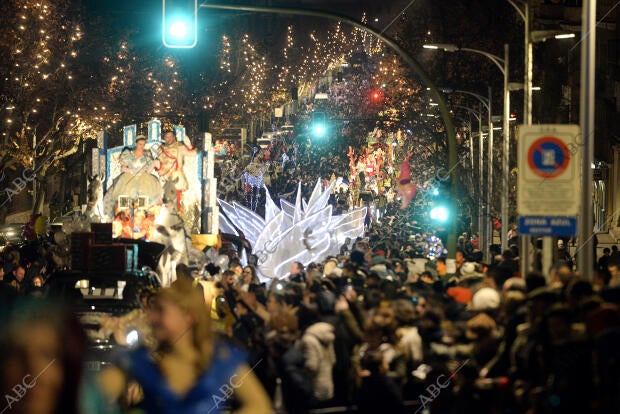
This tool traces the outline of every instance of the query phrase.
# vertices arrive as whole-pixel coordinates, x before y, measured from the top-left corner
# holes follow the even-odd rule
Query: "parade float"
[[[147,135],[138,134],[137,124],[123,127],[123,146],[108,147],[108,133],[102,132],[98,135],[97,148],[93,148],[88,204],[78,218],[66,228],[67,233],[71,233],[73,256],[73,267],[88,269],[96,268],[95,263],[105,265],[97,257],[108,257],[112,261],[107,265],[124,270],[132,270],[139,265],[137,248],[140,244],[143,250],[159,250],[157,268],[163,285],[169,285],[176,277],[175,271],[176,265],[182,263],[199,267],[207,263],[203,251],[204,247],[216,245],[218,240],[217,209],[215,192],[216,180],[213,175],[214,153],[210,134],[205,134],[202,150],[194,148],[186,135],[184,127],[176,125],[169,131],[163,131],[160,120],[150,120]],[[157,243],[162,249],[152,249]]]
[[[252,254],[256,256],[257,269],[263,278],[282,278],[288,275],[292,263],[299,262],[306,264],[313,262],[320,262],[329,256],[336,256],[347,238],[353,239],[363,236],[367,211],[365,207],[352,210],[340,215],[332,215],[332,205],[328,204],[335,182],[324,188],[319,178],[308,201],[303,200],[301,194],[301,185],[298,186],[295,204],[290,203],[283,199],[279,199],[279,207],[272,199],[266,186],[265,216],[261,217],[249,208],[235,202],[229,203],[223,200],[218,200],[221,209],[219,222],[222,232],[243,235],[252,246]]]

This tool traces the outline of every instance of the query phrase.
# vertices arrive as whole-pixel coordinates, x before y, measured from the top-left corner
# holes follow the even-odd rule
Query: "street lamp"
[[[545,42],[550,39],[569,39],[575,37],[575,33],[565,32],[567,31],[551,30],[539,30],[530,32],[530,43],[540,43]]]
[[[462,109],[466,111],[475,118],[478,122],[479,151],[478,168],[478,187],[480,192],[482,192],[484,187],[483,170],[484,149],[482,127],[482,110],[480,106],[477,112],[473,109],[465,106],[453,105],[456,108]],[[483,203],[481,198],[477,204],[478,229],[479,233],[479,247],[482,253],[486,256],[488,247],[487,236],[487,225],[486,214],[483,213]],[[470,155],[472,159],[472,175],[474,175],[473,154],[473,135],[471,131],[471,122],[469,122],[470,144]],[[488,197],[490,192],[486,192]],[[489,169],[489,174],[490,176],[491,169]]]
[[[489,147],[488,156],[492,158],[493,134],[492,109],[490,100],[476,93],[463,90],[455,90],[447,88],[441,88],[442,92],[449,94],[462,94],[471,96],[477,99],[487,111],[488,115],[487,119],[489,134]],[[479,224],[478,224],[480,235],[480,248],[486,258],[489,244],[488,238],[492,233],[490,220],[488,220],[489,215],[480,213],[478,215]],[[480,156],[479,163],[479,187],[481,191],[484,186],[484,177],[483,162],[484,146],[482,134],[482,111],[480,110],[477,116],[471,108],[461,107],[474,115],[479,120],[479,152]],[[487,178],[488,180],[488,188],[492,188],[493,176],[493,170],[489,165]],[[490,213],[491,191],[487,191],[486,198],[486,205]]]
[[[500,238],[501,242],[502,251],[507,248],[507,243],[506,230],[508,223],[508,202],[509,180],[505,179],[509,176],[509,159],[510,149],[509,145],[510,141],[509,132],[510,106],[509,73],[508,67],[509,59],[509,44],[504,44],[504,59],[498,56],[481,50],[476,49],[459,47],[453,44],[448,44],[439,43],[435,44],[427,44],[422,47],[429,49],[442,50],[448,52],[464,51],[483,55],[494,63],[503,75],[504,84],[503,91],[504,108],[503,117],[503,141],[502,174],[504,178],[503,193],[501,199],[501,207],[502,233]],[[492,132],[492,128],[490,128],[489,137],[489,146],[492,150],[493,139]],[[492,152],[488,162],[492,162]],[[489,186],[489,194],[492,190],[492,186]],[[491,245],[492,243],[492,229],[491,231]]]
[[[493,168],[489,167],[487,175],[487,184],[486,205],[488,210],[487,214],[479,214],[478,227],[480,231],[480,249],[486,257],[489,245],[493,243],[493,232],[489,218],[491,210],[491,188],[493,188]],[[487,122],[489,130],[488,159],[490,163],[493,158],[493,113],[490,99],[473,92],[456,89],[452,89],[442,88],[443,93],[457,93],[472,96],[478,100],[487,111],[488,115]],[[484,143],[482,137],[482,110],[477,117],[472,108],[457,106],[473,114],[478,120],[478,130],[480,134],[479,148],[480,158],[478,168],[479,189],[483,189],[484,177],[483,165]],[[489,244],[489,236],[491,239]]]
[[[516,11],[524,22],[524,104],[523,108],[524,116],[524,125],[532,125],[532,91],[537,90],[532,85],[533,59],[533,43],[543,42],[551,38],[560,39],[567,39],[576,37],[574,33],[570,33],[552,30],[538,31],[530,31],[531,22],[530,5],[530,0],[506,0]],[[524,275],[529,271],[529,237],[525,236],[521,236],[520,250],[521,274]],[[543,250],[548,256],[552,248],[550,238],[543,238],[544,247]],[[584,11],[586,8],[586,3],[584,3]],[[583,32],[590,34],[589,30]]]

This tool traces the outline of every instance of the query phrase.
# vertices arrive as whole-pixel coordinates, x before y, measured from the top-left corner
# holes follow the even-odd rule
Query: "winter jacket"
[[[308,327],[304,333],[299,343],[300,350],[304,355],[306,360],[305,365],[311,376],[315,395],[318,400],[323,401],[333,398],[334,390],[332,371],[336,360],[334,348],[334,339],[335,341],[334,327],[330,324],[323,322],[318,322]]]

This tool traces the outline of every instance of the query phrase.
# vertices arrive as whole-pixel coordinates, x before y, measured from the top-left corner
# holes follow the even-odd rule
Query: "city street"
[[[365,413],[543,414],[620,412],[620,391],[614,374],[620,370],[620,110],[617,84],[619,7],[615,2],[588,0],[331,0],[206,1],[202,0],[6,0],[0,3],[5,29],[0,39],[0,258],[0,413],[58,414]]]

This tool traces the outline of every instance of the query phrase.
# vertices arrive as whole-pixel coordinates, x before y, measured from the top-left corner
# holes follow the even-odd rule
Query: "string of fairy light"
[[[213,115],[242,117],[262,112],[269,113],[273,108],[285,103],[291,86],[313,85],[318,78],[339,65],[360,49],[372,55],[381,49],[378,40],[359,29],[345,29],[338,22],[320,35],[314,32],[302,35],[309,38],[298,41],[294,25],[287,26],[285,45],[276,63],[269,60],[267,52],[256,45],[247,33],[237,37],[222,36],[219,57],[221,80],[213,89],[199,99],[205,109],[218,109]],[[35,126],[32,118],[42,111],[42,107],[51,96],[41,84],[46,82],[52,87],[62,82],[75,82],[74,63],[79,54],[80,41],[84,38],[81,27],[68,19],[57,17],[63,14],[57,9],[60,2],[40,0],[24,0],[12,29],[17,33],[12,56],[16,70],[6,81],[12,81],[22,94],[30,90],[41,94],[17,104],[12,96],[2,102],[5,115],[3,136],[14,134],[20,128],[29,131]],[[122,94],[128,100],[132,82],[146,82],[148,95],[152,102],[145,112],[150,117],[163,117],[175,110],[182,116],[180,109],[187,98],[184,94],[185,88],[178,61],[171,57],[165,57],[145,65],[137,60],[127,41],[121,41],[103,58],[102,65],[109,75],[104,89],[108,96],[97,96],[95,100],[82,102],[78,105],[67,105],[63,115],[72,120],[68,125],[77,135],[96,128],[110,129],[124,120],[122,110],[106,100]],[[17,106],[28,107],[29,116],[22,116],[24,109]],[[387,65],[381,72],[388,76]]]
[[[249,34],[244,34],[235,40],[228,35],[222,35],[218,57],[221,80],[215,85],[217,90],[208,96],[202,97],[203,109],[216,109],[217,118],[221,120],[238,120],[245,115],[257,113],[262,111],[266,114],[273,108],[286,102],[288,92],[292,86],[302,87],[314,84],[319,77],[339,66],[357,51],[362,50],[369,54],[380,52],[380,42],[359,29],[344,30],[340,22],[328,29],[324,36],[320,38],[315,31],[308,33],[309,44],[299,45],[295,38],[295,28],[291,25],[287,26],[285,44],[282,50],[281,61],[275,64],[267,60],[266,53],[253,44]]]
[[[79,108],[72,110],[72,108],[63,109],[66,103],[53,102],[56,90],[62,89],[74,79],[72,68],[73,61],[78,57],[78,47],[83,35],[80,25],[64,17],[62,7],[67,5],[45,0],[21,0],[13,16],[5,16],[5,35],[11,39],[11,52],[8,60],[13,69],[4,73],[5,87],[1,95],[2,100],[3,126],[2,136],[6,142],[11,142],[13,147],[24,151],[34,145],[48,144],[48,142],[37,142],[35,136],[36,125],[60,118],[69,120],[68,127],[75,127],[79,119]]]

